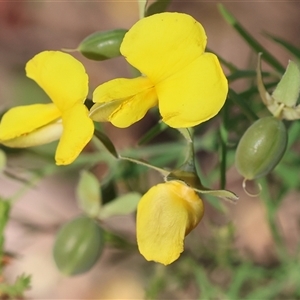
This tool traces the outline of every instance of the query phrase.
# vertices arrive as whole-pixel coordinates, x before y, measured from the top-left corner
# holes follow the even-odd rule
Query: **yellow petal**
[[[59,139],[63,131],[63,128],[61,120],[52,123],[50,123],[33,131],[26,135],[24,135],[8,140],[3,141],[2,144],[8,147],[17,148],[24,148],[42,145],[46,144]]]
[[[28,77],[36,81],[39,85],[48,95],[55,104],[62,112],[68,109],[76,103],[79,102],[83,103],[88,93],[88,77],[83,66],[80,62],[70,55],[59,51],[45,51],[38,54],[29,61],[26,65],[26,73]]]
[[[180,255],[184,248],[184,238],[200,221],[203,215],[204,209],[202,201],[193,190],[184,184],[178,181],[170,181],[170,182],[159,184],[153,187],[143,196],[138,205],[137,212],[137,240],[140,253],[149,261],[155,261],[167,265],[175,261]]]
[[[164,79],[189,64],[203,53],[206,45],[206,35],[202,25],[189,15],[180,13],[160,13],[139,20],[126,34],[121,45],[120,51],[127,61],[148,77],[152,82],[156,83]]]
[[[34,105],[21,106],[15,107],[6,112],[3,116],[0,125],[0,142],[13,139],[20,136],[29,134],[29,133],[50,123],[57,119],[61,116],[60,112],[54,104],[32,104]]]
[[[129,126],[143,118],[149,109],[157,105],[157,98],[155,90],[150,80],[144,76],[132,79],[125,79],[123,78],[110,81],[99,86],[95,91],[93,97],[93,101],[97,103],[91,108],[90,115],[91,118],[96,121],[108,121],[117,127],[124,128]]]
[[[130,79],[122,78],[114,79],[102,84],[96,88],[93,94],[93,102],[98,103],[110,102],[112,101],[125,99],[147,90],[153,88],[153,83],[146,77],[141,76],[136,78]]]
[[[210,119],[216,115],[224,105],[228,90],[228,83],[217,58],[214,54],[209,53],[205,53],[183,69],[164,81],[156,85],[156,89],[159,100],[159,109],[165,123],[174,128],[192,127]]]
[[[109,120],[114,126],[121,128],[126,128],[142,119],[145,115],[149,109],[157,105],[157,98],[156,93],[154,89],[150,89],[139,93],[127,99],[110,115]]]
[[[88,111],[86,107],[82,104],[76,104],[70,109],[64,112],[62,116],[63,124],[63,133],[57,148],[55,157],[57,165],[66,165],[72,163],[78,156],[83,149],[91,139],[93,135],[94,129],[94,125],[92,120],[88,116]]]

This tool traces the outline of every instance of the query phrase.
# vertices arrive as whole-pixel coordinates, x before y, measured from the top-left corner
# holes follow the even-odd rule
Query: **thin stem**
[[[28,190],[32,188],[36,183],[47,175],[48,175],[54,172],[56,168],[56,166],[48,166],[48,167],[44,169],[44,171],[38,174],[34,174],[29,180],[29,181],[20,188],[13,196],[9,197],[9,200],[12,206],[17,200],[19,200],[21,196],[25,194]]]
[[[268,184],[266,179],[265,178],[260,180],[260,183],[262,187],[262,189],[261,194],[262,192],[261,198],[265,206],[267,213],[267,218],[269,225],[270,230],[274,240],[277,252],[280,258],[283,260],[287,258],[286,247],[285,249],[283,238],[281,233],[279,232],[276,218],[277,208],[272,200],[269,189]]]
[[[250,121],[255,121],[258,119],[259,119],[257,115],[255,113],[250,107],[245,100],[245,98],[236,93],[234,90],[230,89],[229,90],[228,95],[229,99],[233,101],[234,103],[240,107],[243,112],[247,117]]]
[[[225,105],[222,111],[222,123],[220,126],[219,132],[220,140],[220,187],[221,189],[225,189],[226,185],[226,179],[227,159],[227,150],[228,136],[228,132],[226,128],[226,126],[229,120],[228,119],[228,107],[229,106]]]
[[[119,155],[119,159],[129,161],[146,167],[151,169],[155,170],[160,173],[164,176],[168,176],[170,172],[161,168],[151,165],[147,163],[143,162],[142,161],[127,157],[126,157]]]

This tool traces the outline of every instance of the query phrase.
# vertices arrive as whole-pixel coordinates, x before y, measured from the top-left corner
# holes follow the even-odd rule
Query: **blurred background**
[[[75,202],[74,190],[78,177],[74,176],[66,176],[62,173],[45,179],[21,197],[13,209],[11,221],[8,226],[6,246],[7,250],[17,255],[7,270],[7,275],[12,281],[17,274],[25,273],[32,274],[32,289],[25,295],[34,299],[143,299],[145,292],[153,280],[153,273],[160,277],[166,274],[165,268],[145,261],[136,250],[126,251],[108,247],[95,267],[89,272],[81,276],[66,278],[57,271],[52,258],[52,249],[55,232],[61,224],[80,213]],[[67,48],[74,49],[88,35],[94,32],[119,28],[130,28],[138,19],[138,1],[0,1],[0,112],[16,105],[47,101],[46,97],[32,81],[26,78],[24,68],[27,61],[40,51]],[[226,205],[228,214],[223,215],[207,205],[204,220],[187,239],[200,241],[210,235],[210,223],[220,225],[233,222],[235,229],[232,249],[252,262],[268,266],[276,263],[273,240],[266,219],[265,210],[259,199],[247,196],[242,189],[242,179],[232,167],[228,171],[227,188],[233,191],[241,197],[237,206]],[[286,67],[290,57],[287,52],[263,36],[265,32],[281,37],[299,47],[300,25],[299,12],[300,6],[299,2],[251,1],[223,2],[226,8],[233,13],[245,28],[255,37]],[[222,18],[217,9],[217,1],[173,1],[167,11],[176,11],[190,14],[204,26],[208,37],[208,47],[228,61],[232,62],[240,68],[255,67],[256,56],[249,47]],[[90,61],[77,52],[71,53],[84,64],[90,79],[90,93],[101,83],[114,78],[130,76],[127,64],[122,57],[102,62]],[[292,254],[299,240],[300,207],[298,201],[299,193],[291,192],[284,200],[279,210],[280,226]],[[136,141],[149,127],[152,121],[151,116],[125,130],[116,129],[107,124],[105,128],[118,149],[124,149],[135,146]],[[165,292],[160,299],[197,299],[200,293],[193,284],[185,284],[182,288],[174,287],[171,280],[165,287]],[[134,242],[135,231],[134,216],[111,219],[112,226]],[[8,197],[21,187],[22,183],[2,175],[0,181],[1,196]],[[16,170],[27,163],[30,167],[33,161],[21,162],[17,155],[8,161],[9,168]],[[226,273],[216,272],[214,280],[221,285],[228,280]],[[238,81],[234,87],[236,91],[244,87]],[[226,233],[218,231],[220,243]]]

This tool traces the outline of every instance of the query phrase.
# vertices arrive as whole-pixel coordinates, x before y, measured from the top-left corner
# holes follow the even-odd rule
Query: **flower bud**
[[[59,270],[66,275],[75,275],[83,273],[91,269],[94,265],[100,256],[104,247],[104,233],[101,227],[93,220],[84,216],[76,218],[63,225],[57,235],[53,250],[54,259]]]
[[[117,29],[109,31],[101,32],[96,32],[86,37],[79,45],[77,50],[83,55],[87,58],[93,60],[100,61],[116,57],[121,55],[120,50],[120,46],[127,30],[123,29]]]
[[[258,178],[266,175],[278,164],[285,152],[287,144],[288,137],[286,128],[282,121],[272,116],[259,119],[248,128],[242,137],[237,148],[235,158],[235,165],[238,171],[245,179],[250,180]]]

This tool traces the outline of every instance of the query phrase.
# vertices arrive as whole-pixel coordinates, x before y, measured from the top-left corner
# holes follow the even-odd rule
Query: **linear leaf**
[[[252,35],[248,33],[231,13],[226,9],[224,5],[220,4],[219,3],[218,7],[221,14],[227,23],[233,27],[248,44],[252,49],[258,53],[262,52],[264,55],[263,54],[263,59],[269,64],[275,68],[278,72],[283,73],[284,73],[285,69],[275,57],[256,40]]]

